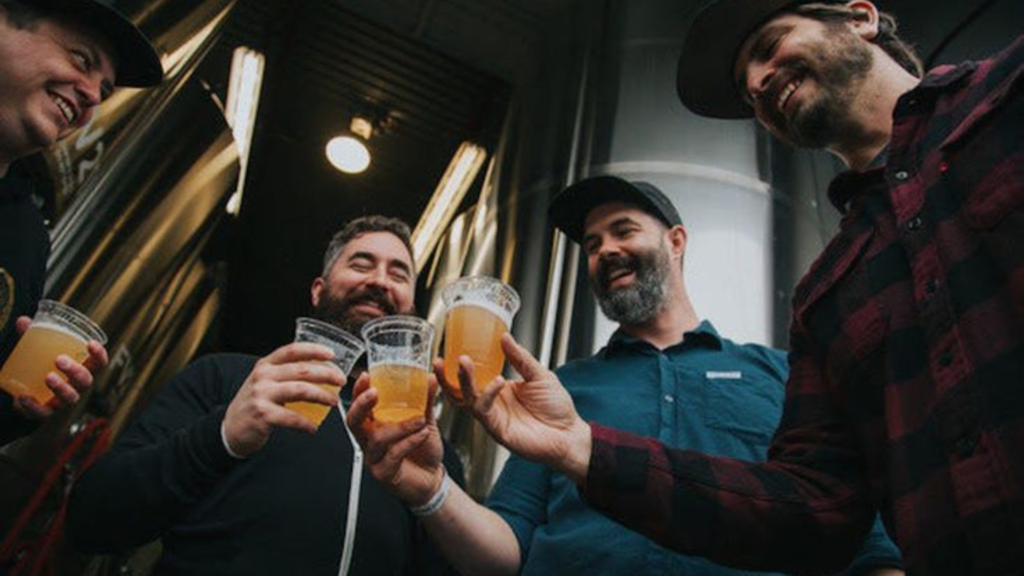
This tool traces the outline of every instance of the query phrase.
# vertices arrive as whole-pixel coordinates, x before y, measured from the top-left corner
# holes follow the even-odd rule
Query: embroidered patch
[[[706,371],[706,378],[711,379],[724,379],[735,380],[742,379],[742,373],[739,371]]]

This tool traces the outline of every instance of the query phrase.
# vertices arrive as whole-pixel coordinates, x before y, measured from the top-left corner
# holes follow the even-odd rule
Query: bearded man
[[[651,184],[602,175],[579,182],[562,192],[549,207],[554,224],[582,247],[587,256],[590,285],[604,314],[620,326],[605,348],[590,358],[573,361],[556,370],[586,420],[660,439],[667,445],[700,449],[741,458],[762,460],[779,419],[788,367],[784,352],[756,345],[739,345],[720,336],[710,322],[699,319],[688,297],[682,271],[688,235],[673,204]],[[434,498],[443,482],[440,435],[428,426],[429,438],[395,466],[404,436],[376,429],[367,419],[376,394],[359,382],[349,419],[369,454],[389,454],[387,458],[366,461],[378,479],[411,506],[436,502],[423,523],[450,560],[463,574],[587,576],[597,574],[736,576],[741,573],[703,559],[675,553],[595,512],[582,501],[573,482],[550,467],[511,456],[484,507],[453,487]],[[877,524],[860,554],[843,574],[900,575],[900,556]],[[472,397],[471,385],[462,389]]]
[[[72,543],[84,551],[105,553],[129,549],[161,537],[164,550],[154,575],[267,575],[294,574],[332,576],[338,573],[346,522],[353,451],[339,414],[331,415],[318,427],[284,405],[297,400],[335,406],[340,398],[321,389],[315,384],[345,385],[345,379],[327,348],[312,343],[291,343],[261,358],[234,353],[202,357],[164,386],[151,405],[106,454],[76,484],[68,515],[68,534]],[[387,315],[413,312],[416,277],[408,226],[397,219],[369,215],[352,221],[334,236],[325,254],[322,275],[314,280],[311,293],[314,315],[356,334],[366,321]],[[437,554],[413,516],[375,481],[362,482],[357,530],[350,575],[449,574],[450,570]],[[447,473],[461,483],[463,472],[452,450]]]

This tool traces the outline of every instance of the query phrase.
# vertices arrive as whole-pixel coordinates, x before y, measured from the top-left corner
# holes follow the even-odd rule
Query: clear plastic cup
[[[331,349],[336,357],[331,361],[338,366],[347,378],[355,363],[364,351],[363,341],[344,330],[331,324],[312,318],[301,317],[296,320],[295,342],[311,342],[323,345]],[[285,407],[298,413],[319,427],[329,411],[330,406],[312,402],[299,401],[286,403]],[[337,395],[341,388],[332,384],[316,384],[329,393]]]
[[[46,373],[55,372],[64,379],[63,374],[54,365],[58,355],[65,354],[78,362],[83,362],[88,358],[87,341],[94,340],[106,345],[107,337],[99,326],[84,314],[68,306],[52,300],[41,300],[29,329],[23,335],[0,371],[0,387],[13,396],[30,396],[42,405],[53,399],[53,393],[45,383]]]
[[[445,332],[444,370],[450,393],[461,400],[462,396],[458,378],[458,359],[460,355],[467,355],[472,359],[475,386],[481,392],[502,372],[505,356],[500,344],[501,337],[510,329],[512,321],[520,306],[520,298],[514,289],[497,279],[486,276],[468,276],[455,281],[443,290],[442,297],[447,310]]]
[[[433,346],[434,328],[428,321],[417,317],[397,315],[379,318],[368,323],[363,327],[362,332],[367,352],[371,386],[378,390],[379,398],[373,412],[374,419],[381,422],[396,423],[426,415],[428,388],[428,377]]]

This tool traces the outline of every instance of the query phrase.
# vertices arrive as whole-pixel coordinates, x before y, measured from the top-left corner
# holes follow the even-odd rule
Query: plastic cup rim
[[[322,329],[330,333],[331,339],[350,348],[361,352],[365,350],[365,345],[361,339],[346,330],[328,322],[316,318],[308,317],[298,317],[296,320],[296,334],[300,330],[300,326],[313,326],[318,329]]]
[[[425,319],[416,316],[408,315],[389,315],[374,319],[366,323],[362,328],[360,332],[364,340],[369,341],[374,334],[378,332],[403,330],[404,331],[417,331],[428,335],[428,338],[433,338],[435,329],[431,323]]]
[[[76,336],[80,337],[84,335],[86,341],[94,340],[105,346],[108,340],[106,334],[98,324],[82,312],[68,305],[55,300],[47,299],[42,299],[38,302],[36,315],[45,313],[54,318],[61,327],[68,328],[74,331]],[[52,309],[59,312],[55,314],[49,313]],[[36,316],[32,322],[37,322]],[[74,321],[69,321],[69,317]]]
[[[499,279],[488,275],[472,275],[460,277],[448,284],[442,291],[442,299],[445,305],[446,311],[463,303],[452,306],[451,297],[456,287],[473,282],[484,282],[500,286],[506,293],[514,304],[511,311],[506,311],[510,317],[514,317],[518,311],[521,305],[521,299],[518,293],[513,287]]]

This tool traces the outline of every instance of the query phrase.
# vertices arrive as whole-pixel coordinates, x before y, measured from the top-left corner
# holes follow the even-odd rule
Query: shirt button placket
[[[676,427],[676,413],[674,403],[674,392],[676,387],[675,376],[669,357],[662,351],[657,357],[662,398],[666,401],[661,403],[660,410],[662,416],[659,431],[659,440],[670,443],[674,442],[674,431]],[[673,401],[667,400],[673,397]]]

